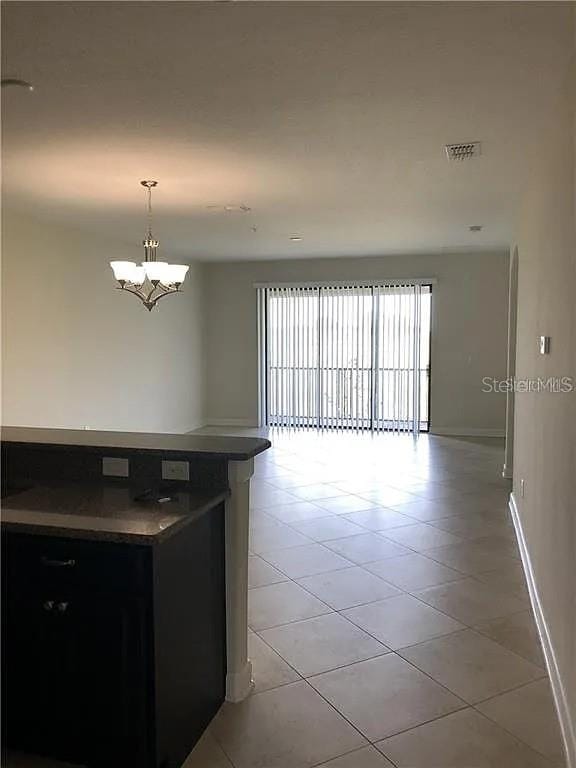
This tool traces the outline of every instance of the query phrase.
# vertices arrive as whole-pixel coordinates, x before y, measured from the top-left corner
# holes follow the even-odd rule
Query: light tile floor
[[[281,432],[272,436],[273,448],[256,459],[252,487],[249,625],[249,651],[254,665],[255,691],[244,703],[224,705],[184,768],[531,768],[558,768],[564,764],[560,735],[507,506],[509,484],[501,478],[502,442],[423,436],[416,443],[409,437]],[[55,765],[17,757],[8,765],[12,768]]]

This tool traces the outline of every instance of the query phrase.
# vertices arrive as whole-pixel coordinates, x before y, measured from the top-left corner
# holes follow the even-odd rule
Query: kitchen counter
[[[125,450],[141,452],[154,451],[152,452],[175,453],[240,461],[248,460],[271,447],[271,442],[264,438],[200,435],[191,433],[187,434],[174,434],[104,431],[36,428],[28,427],[6,426],[2,428],[2,441],[14,444],[31,444],[88,450],[97,449]]]
[[[156,545],[228,497],[227,491],[213,492],[190,491],[170,493],[170,501],[162,502],[152,500],[135,501],[131,489],[117,486],[76,484],[67,486],[45,487],[41,486],[6,497],[3,502],[2,517],[2,529],[15,532],[122,543]]]
[[[252,670],[247,651],[247,618],[250,479],[253,473],[254,457],[272,445],[264,438],[59,429],[7,426],[2,428],[2,492],[4,496],[4,527],[9,533],[82,539],[98,539],[109,546],[141,543],[154,553],[164,547],[155,545],[168,537],[168,544],[181,537],[171,535],[181,529],[184,536],[194,525],[185,525],[209,505],[223,502],[224,514],[226,593],[226,698],[237,703],[252,691]],[[149,489],[160,489],[178,497],[178,502],[145,506],[132,501]],[[170,474],[168,464],[176,462],[180,473]]]

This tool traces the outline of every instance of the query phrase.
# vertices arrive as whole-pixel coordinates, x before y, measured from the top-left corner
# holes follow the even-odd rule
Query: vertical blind
[[[344,286],[338,285],[297,285],[258,288],[261,319],[261,385],[266,425],[291,428],[348,429],[417,433],[428,426],[429,355],[431,287],[425,283]]]

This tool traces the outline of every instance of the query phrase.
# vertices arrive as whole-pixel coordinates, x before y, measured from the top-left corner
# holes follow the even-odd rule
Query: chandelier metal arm
[[[135,288],[126,284],[122,284],[117,287],[117,290],[121,290],[130,293],[138,298],[150,312],[160,299],[166,296],[181,292],[180,291],[180,286],[178,285],[172,288],[160,284],[154,285],[150,291],[146,293],[140,289]],[[154,296],[155,291],[159,290],[160,288],[161,292]]]
[[[166,296],[176,294],[180,292],[180,287],[175,287],[173,288],[169,288],[164,291],[153,298],[153,306],[161,299]]]

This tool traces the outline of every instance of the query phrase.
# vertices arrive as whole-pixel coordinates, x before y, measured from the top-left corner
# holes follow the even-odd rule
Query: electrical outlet
[[[172,480],[189,481],[189,461],[174,461],[162,460],[162,480]]]
[[[525,481],[522,477],[520,484],[521,499],[525,497]]]
[[[129,477],[129,460],[125,458],[111,457],[102,457],[102,473],[104,476],[121,477]]]

